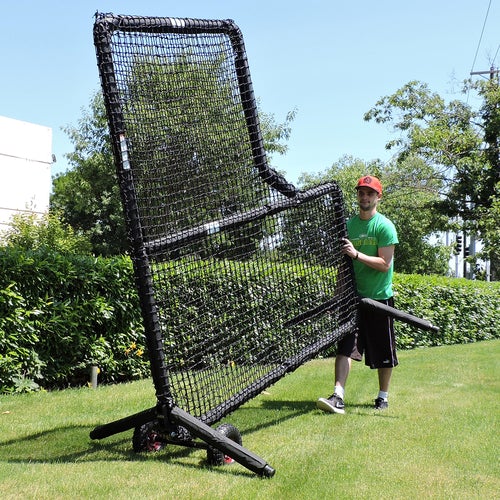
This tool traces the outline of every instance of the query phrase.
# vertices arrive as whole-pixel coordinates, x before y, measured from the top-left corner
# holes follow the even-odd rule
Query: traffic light
[[[456,236],[455,246],[455,250],[454,248],[455,255],[459,255],[461,253],[462,247],[462,236],[458,234]]]
[[[464,256],[465,258],[469,256],[470,254],[470,247],[468,246],[464,248]]]

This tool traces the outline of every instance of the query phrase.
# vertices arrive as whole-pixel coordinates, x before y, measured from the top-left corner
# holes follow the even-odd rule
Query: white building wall
[[[0,231],[8,226],[11,217],[16,213],[27,211],[42,214],[48,212],[51,187],[51,166],[53,161],[52,150],[52,129],[47,127],[0,116]]]

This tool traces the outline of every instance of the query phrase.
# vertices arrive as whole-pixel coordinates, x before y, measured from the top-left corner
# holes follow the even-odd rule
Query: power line
[[[471,69],[471,74],[473,70],[476,62],[476,61],[479,50],[484,32],[490,9],[492,0],[490,0],[488,6],[480,36],[474,58]]]

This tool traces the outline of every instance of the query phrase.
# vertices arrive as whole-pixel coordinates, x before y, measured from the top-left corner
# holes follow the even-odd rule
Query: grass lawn
[[[345,415],[324,414],[315,408],[316,398],[332,393],[333,359],[310,361],[223,420],[239,428],[246,448],[266,459],[277,472],[272,479],[260,478],[239,464],[213,468],[205,466],[206,451],[170,446],[161,452],[137,455],[131,451],[132,430],[99,441],[92,441],[88,434],[94,427],[154,406],[154,389],[150,380],[118,385],[0,397],[0,499],[108,498],[117,499],[181,498],[186,499],[260,499],[399,498],[403,499],[437,498],[441,499],[500,498],[499,449],[500,339],[473,344],[431,348],[400,352],[400,366],[394,371],[389,410],[378,413],[372,409],[372,401],[377,394],[376,373],[358,363],[354,365],[347,387]]]

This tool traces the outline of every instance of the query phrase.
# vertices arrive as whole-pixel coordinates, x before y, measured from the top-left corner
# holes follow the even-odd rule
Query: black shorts
[[[396,344],[394,330],[394,319],[375,310],[360,307],[359,332],[349,334],[338,342],[337,350],[337,354],[343,355],[357,361],[361,361],[364,353],[365,359],[365,364],[373,369],[378,368],[388,368],[397,366],[398,362],[396,352]],[[385,300],[381,300],[378,302],[394,307],[394,302],[393,298]]]

